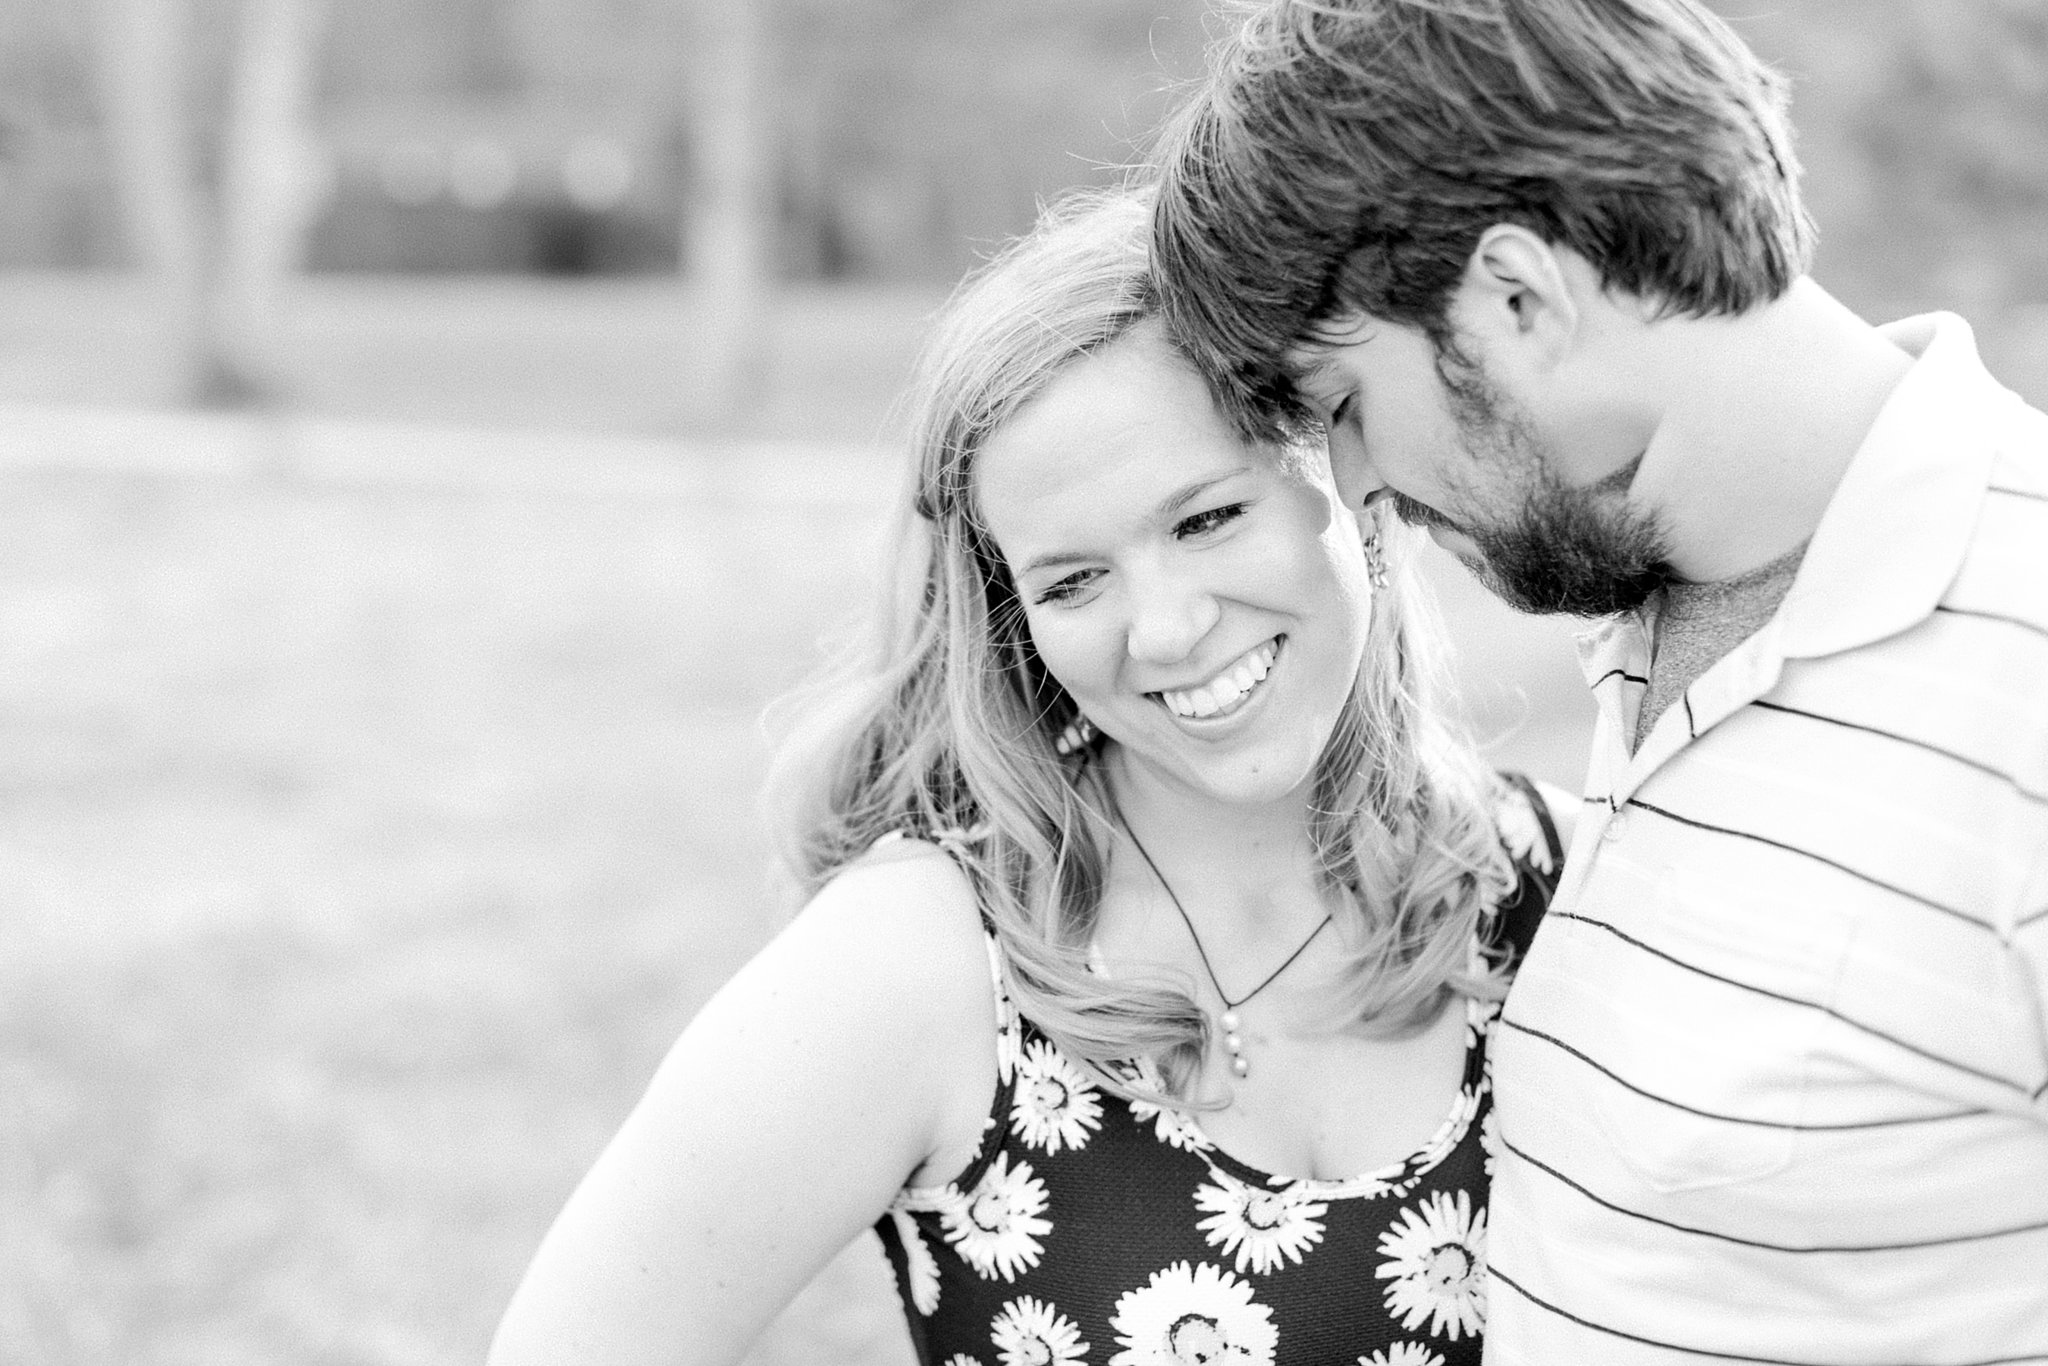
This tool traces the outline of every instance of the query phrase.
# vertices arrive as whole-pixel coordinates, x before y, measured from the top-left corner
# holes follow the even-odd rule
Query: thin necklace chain
[[[1235,1000],[1230,999],[1219,981],[1199,935],[1173,888],[1127,822],[1121,822],[1126,835],[1166,894],[1182,920],[1197,951],[1199,959],[1215,991],[1228,1011],[1234,1011],[1267,988],[1295,962],[1333,921],[1333,913],[1328,913],[1293,952],[1272,972],[1250,991]]]

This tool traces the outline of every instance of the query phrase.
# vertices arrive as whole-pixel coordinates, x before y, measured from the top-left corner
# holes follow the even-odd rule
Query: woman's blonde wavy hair
[[[1059,739],[1077,712],[1037,657],[1007,570],[974,505],[974,462],[985,441],[1068,365],[1113,343],[1157,310],[1147,263],[1149,195],[1122,189],[1070,199],[1046,211],[1034,232],[1002,252],[955,292],[924,351],[913,392],[911,488],[898,507],[892,570],[879,606],[828,669],[774,712],[785,728],[767,790],[786,868],[806,897],[893,831],[940,839],[967,872],[1001,950],[1014,1003],[1066,1052],[1096,1065],[1113,1088],[1154,1097],[1118,1063],[1150,1058],[1169,1098],[1184,1102],[1208,1044],[1206,1015],[1181,983],[1102,978],[1087,967],[1114,835],[1112,808],[1092,749],[1061,751]],[[1322,880],[1354,967],[1331,1024],[1389,1036],[1426,1024],[1456,993],[1497,998],[1502,986],[1490,966],[1474,970],[1470,949],[1479,920],[1512,886],[1492,817],[1500,784],[1448,728],[1435,701],[1438,626],[1413,571],[1411,532],[1382,527],[1391,582],[1375,593],[1362,668],[1313,774],[1311,830]]]

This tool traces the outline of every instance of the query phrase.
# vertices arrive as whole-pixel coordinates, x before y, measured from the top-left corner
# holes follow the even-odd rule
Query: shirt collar
[[[1875,418],[1824,513],[1784,602],[1759,631],[1695,680],[1687,692],[1690,722],[1701,731],[1773,687],[1787,658],[1815,658],[1876,642],[1914,626],[1931,612],[1961,569],[1996,455],[1992,424],[2014,399],[1981,367],[1968,324],[1952,314],[1929,314],[1892,324],[1882,334],[1916,359]],[[1614,794],[1616,802],[1683,741],[1664,722],[1633,755],[1623,739],[1633,728],[1631,683],[1650,675],[1653,606],[1594,622],[1578,638],[1580,664],[1595,692],[1600,714],[1588,790]]]
[[[1776,646],[1787,657],[1817,657],[1866,645],[1898,633],[1928,616],[1962,567],[1996,454],[1988,424],[2007,396],[1982,367],[1968,323],[1952,314],[1936,313],[1906,319],[1881,329],[1885,338],[1917,358],[1883,406],[1827,506],[1775,623]]]

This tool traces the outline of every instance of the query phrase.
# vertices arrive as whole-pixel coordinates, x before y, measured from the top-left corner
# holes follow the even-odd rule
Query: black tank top
[[[1468,1000],[1464,1071],[1456,1101],[1431,1139],[1401,1162],[1344,1180],[1289,1179],[1260,1172],[1211,1144],[1194,1116],[1125,1099],[1100,1087],[1011,1005],[1003,989],[999,949],[989,940],[998,1001],[998,1085],[979,1152],[960,1177],[942,1187],[905,1188],[877,1224],[922,1366],[1182,1366],[1478,1366],[1485,1313],[1485,1230],[1494,1135],[1487,1047],[1498,1005]],[[1520,878],[1513,892],[1481,920],[1484,939],[1524,950],[1552,890],[1561,854],[1542,802],[1517,778],[1505,796],[1499,824]],[[1147,1067],[1127,1075],[1155,1080]]]

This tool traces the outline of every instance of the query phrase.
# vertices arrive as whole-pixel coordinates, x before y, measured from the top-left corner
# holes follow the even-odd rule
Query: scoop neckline
[[[1201,1124],[1195,1111],[1165,1106],[1200,1144],[1196,1151],[1226,1169],[1234,1179],[1268,1188],[1290,1187],[1323,1199],[1377,1199],[1435,1169],[1454,1151],[1471,1127],[1486,1089],[1483,1083],[1483,1048],[1492,1014],[1485,1002],[1467,996],[1465,1025],[1467,1036],[1460,1079],[1446,1115],[1429,1137],[1402,1157],[1366,1172],[1342,1177],[1291,1176],[1265,1170],[1222,1147]],[[1164,1090],[1157,1069],[1149,1058],[1136,1063],[1142,1080],[1155,1090]]]
[[[1198,1152],[1213,1157],[1238,1180],[1269,1187],[1290,1186],[1326,1199],[1379,1198],[1403,1182],[1423,1176],[1443,1162],[1467,1133],[1485,1092],[1482,1050],[1496,1011],[1478,997],[1465,998],[1467,1037],[1459,1082],[1446,1115],[1430,1136],[1405,1156],[1364,1173],[1342,1177],[1287,1176],[1267,1171],[1226,1150],[1202,1127],[1195,1112],[1175,1107],[1156,1107],[1170,1110],[1199,1143]],[[1151,1090],[1164,1095],[1163,1080],[1151,1058],[1135,1060],[1140,1078]],[[1110,980],[1115,979],[1098,944],[1090,940],[1087,958],[1089,972]],[[1431,1159],[1409,1170],[1424,1155]]]

